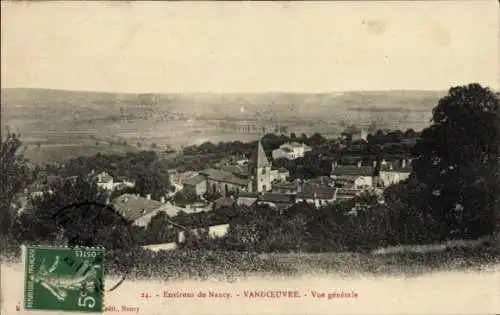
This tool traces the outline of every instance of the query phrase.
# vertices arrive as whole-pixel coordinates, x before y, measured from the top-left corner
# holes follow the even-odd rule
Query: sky
[[[1,78],[2,88],[23,87],[140,93],[179,93],[202,92],[225,93],[270,92],[309,92],[313,93],[355,90],[388,90],[392,89],[443,90],[452,86],[476,82],[498,90],[499,84],[499,13],[497,1],[425,2],[294,2],[241,2],[237,3],[193,2],[63,2],[19,3],[1,1]]]

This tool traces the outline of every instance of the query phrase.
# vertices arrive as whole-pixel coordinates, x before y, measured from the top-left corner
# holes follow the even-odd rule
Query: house
[[[295,194],[289,194],[269,192],[254,193],[252,192],[243,192],[238,195],[236,202],[237,205],[250,207],[254,205],[268,205],[276,209],[285,209],[291,206],[295,203]]]
[[[259,194],[258,193],[246,192],[240,192],[236,200],[236,205],[241,206],[245,206],[249,207],[253,206],[257,202]]]
[[[260,205],[268,205],[276,209],[281,210],[291,207],[295,202],[295,195],[293,194],[268,193],[267,193],[266,191],[266,193],[262,193],[258,196],[257,200],[257,204]]]
[[[271,182],[282,182],[286,181],[289,176],[290,176],[290,172],[285,168],[281,167],[282,168],[271,170],[271,174],[270,178]]]
[[[230,165],[224,164],[226,165],[221,165],[218,169],[229,172],[238,176],[243,177],[248,177],[248,166],[242,165]]]
[[[189,179],[199,174],[197,173],[199,172],[192,171],[188,171],[180,173],[179,173],[175,170],[169,170],[169,179],[172,184],[182,185]]]
[[[215,210],[226,207],[227,208],[231,208],[235,205],[235,201],[233,198],[227,197],[220,197],[214,201],[214,210]]]
[[[272,192],[275,193],[292,194],[296,194],[300,189],[300,185],[301,185],[299,180],[296,180],[292,182],[284,182],[273,184],[272,188]]]
[[[172,243],[167,243],[155,244],[140,246],[144,249],[150,250],[154,252],[165,251],[171,251],[177,249],[177,247],[178,247],[176,242],[170,242]]]
[[[335,185],[335,181],[329,176],[318,176],[320,177],[313,178],[306,181],[307,184],[314,184],[324,186],[334,187]]]
[[[92,180],[95,181],[98,187],[105,190],[112,191],[114,188],[114,179],[109,173],[105,172],[102,172],[95,175],[91,173]]]
[[[122,189],[135,187],[135,181],[134,181],[122,176],[117,178],[116,181],[110,174],[106,172],[102,172],[95,174],[93,170],[89,175],[90,179],[96,183],[99,188],[109,191],[121,190]]]
[[[313,205],[317,208],[323,206],[334,203],[336,199],[337,188],[322,185],[312,184],[305,184],[300,191],[296,195],[296,203],[303,202]]]
[[[358,190],[346,188],[339,188],[337,191],[336,198],[336,202],[340,202],[348,200],[360,195],[360,191]]]
[[[206,193],[207,191],[207,178],[203,175],[199,174],[186,180],[183,184],[183,189],[189,194],[196,196],[200,196]]]
[[[335,182],[335,186],[340,188],[343,187],[348,187],[354,189],[365,189],[373,186],[374,180],[373,181],[374,173],[375,169],[371,166],[363,166],[359,161],[357,166],[353,166],[349,165],[337,166],[333,167],[332,174],[331,175]]]
[[[232,193],[236,194],[242,191],[247,191],[251,189],[251,185],[252,181],[248,178],[238,176],[228,171],[223,170],[219,169],[207,169],[199,172],[200,175],[204,177],[206,182],[206,191],[210,193],[219,192],[222,196],[226,196]]]
[[[362,142],[367,141],[368,133],[367,131],[363,130],[359,131],[358,131],[351,134],[351,142],[364,141]]]
[[[24,193],[29,196],[33,198],[34,197],[38,197],[42,196],[46,193],[53,194],[53,188],[63,183],[64,179],[59,176],[50,175],[43,177],[36,180],[25,189],[24,188]]]
[[[111,203],[117,212],[121,215],[127,220],[133,222],[136,226],[136,221],[141,224],[139,219],[157,210],[164,205],[163,203],[151,199],[149,195],[145,198],[138,195],[130,194],[124,194],[112,200]]]
[[[286,143],[280,146],[279,148],[272,151],[272,156],[274,160],[282,158],[293,160],[299,158],[304,157],[305,153],[312,151],[312,148],[303,143],[293,142],[289,142],[291,143]]]
[[[194,237],[198,237],[199,238],[205,233],[207,233],[209,238],[218,238],[226,236],[229,231],[230,224],[221,224],[221,225],[217,225],[211,226],[207,228],[201,228],[191,229],[190,232]],[[184,243],[186,240],[186,233],[185,231],[181,231],[178,235],[178,243]]]
[[[391,163],[385,166],[380,166],[379,178],[378,182],[380,186],[385,187],[389,186],[408,179],[411,173],[411,167],[410,163],[406,159],[402,159],[399,165],[395,165]]]
[[[169,202],[165,202],[167,203],[162,203],[162,205],[158,208],[136,219],[133,223],[133,225],[142,227],[146,227],[149,223],[153,217],[154,217],[158,214],[163,212],[164,213],[169,217],[173,217],[177,215],[180,211],[187,212],[185,208],[182,208],[174,205]]]

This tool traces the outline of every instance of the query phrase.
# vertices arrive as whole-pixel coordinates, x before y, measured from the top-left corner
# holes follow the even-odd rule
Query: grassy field
[[[139,279],[183,280],[192,279],[200,280],[213,279],[225,280],[256,275],[272,277],[334,274],[338,276],[352,277],[385,275],[410,277],[437,272],[453,270],[458,271],[481,271],[490,270],[500,266],[500,246],[494,242],[488,240],[457,246],[446,246],[436,251],[431,249],[432,245],[428,246],[429,250],[421,250],[415,251],[408,245],[404,251],[387,251],[379,250],[372,253],[343,252],[313,253],[271,253],[233,252],[205,250],[183,250],[152,252],[148,250],[136,250],[108,257],[108,274],[121,274],[125,269],[133,277]],[[3,262],[20,263],[20,256],[3,256]]]
[[[438,252],[393,252],[388,254],[332,253],[272,253],[266,254],[207,251],[181,251],[169,253],[148,254],[130,251],[129,256],[140,255],[123,282],[115,291],[105,293],[105,305],[137,307],[139,314],[265,314],[264,310],[272,310],[276,313],[291,314],[360,314],[376,312],[382,314],[429,314],[498,313],[500,304],[498,296],[498,280],[500,276],[500,248],[497,243],[484,242],[471,246],[449,247]],[[5,258],[0,262],[1,274],[2,301],[0,310],[2,314],[17,314],[15,306],[23,303],[23,269],[19,257],[7,260]],[[225,299],[165,299],[161,296],[166,292],[224,292],[231,295]],[[245,298],[245,291],[298,291],[301,296],[299,300],[258,298],[254,299]],[[328,298],[316,301],[310,291],[327,292],[357,292],[357,300]],[[109,269],[113,262],[107,260],[108,271],[105,281],[105,287],[112,287],[123,274]],[[150,298],[140,298],[145,294],[149,294]],[[34,311],[29,314],[46,314]]]

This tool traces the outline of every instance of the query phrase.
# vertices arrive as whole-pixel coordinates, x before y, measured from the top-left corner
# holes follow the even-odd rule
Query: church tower
[[[271,190],[271,164],[267,158],[259,138],[257,142],[257,146],[255,147],[249,162],[249,174],[252,179],[252,192],[263,192]]]

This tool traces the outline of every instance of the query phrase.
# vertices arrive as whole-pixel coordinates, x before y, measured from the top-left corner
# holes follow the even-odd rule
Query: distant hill
[[[442,91],[408,91],[404,90],[390,91],[364,91],[333,93],[310,94],[292,93],[227,94],[134,94],[70,91],[58,90],[13,88],[15,89],[2,89],[2,104],[19,108],[32,108],[70,112],[77,111],[88,112],[101,111],[101,115],[105,115],[107,111],[114,112],[121,106],[129,108],[134,107],[139,108],[146,103],[151,103],[161,109],[196,116],[206,116],[212,118],[250,116],[260,113],[274,114],[287,117],[323,118],[333,112],[349,110],[360,111],[388,111],[393,110],[416,111],[429,111],[446,92]]]
[[[85,143],[85,147],[92,145],[93,149],[87,152],[99,151],[103,145],[113,146],[112,152],[120,151],[120,145],[130,149],[150,146],[153,142],[162,147],[168,144],[174,147],[207,141],[247,140],[255,136],[240,133],[222,126],[222,122],[232,123],[246,121],[254,125],[265,124],[271,126],[281,124],[287,125],[289,132],[303,132],[307,134],[318,132],[328,135],[338,134],[347,125],[357,125],[364,128],[421,129],[428,125],[432,109],[447,91],[381,91],[304,94],[300,93],[218,94],[135,94],[73,91],[42,89],[15,88],[1,90],[2,121],[15,131],[21,133],[26,144],[45,147],[36,152],[46,152],[49,146],[57,148],[64,144],[65,152],[71,152],[72,157],[80,151],[67,148]],[[67,154],[37,153],[38,155],[64,158]]]

